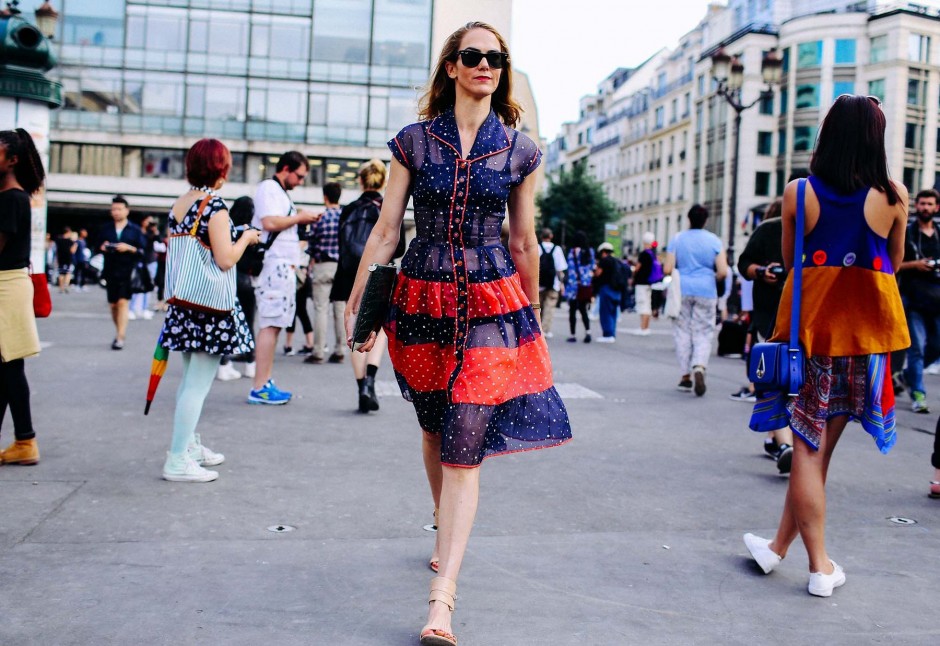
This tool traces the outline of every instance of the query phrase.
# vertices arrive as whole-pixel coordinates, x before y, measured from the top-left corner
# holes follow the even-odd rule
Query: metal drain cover
[[[288,525],[275,525],[267,527],[268,531],[276,533],[285,533],[295,531],[295,527]]]
[[[895,524],[902,525],[916,525],[918,521],[914,519],[907,518],[901,517],[889,517],[886,519]]]

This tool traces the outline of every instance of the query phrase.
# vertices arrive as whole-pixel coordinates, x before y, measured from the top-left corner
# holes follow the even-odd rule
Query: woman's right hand
[[[249,228],[242,233],[242,237],[246,240],[246,244],[250,246],[258,244],[261,242],[261,233],[262,233],[259,229]]]

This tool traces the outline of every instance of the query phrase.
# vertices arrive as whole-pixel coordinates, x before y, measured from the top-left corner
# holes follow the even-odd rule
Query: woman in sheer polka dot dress
[[[416,233],[404,257],[386,326],[392,363],[404,397],[414,404],[424,436],[424,460],[438,515],[437,545],[430,566],[441,575],[432,580],[428,622],[419,637],[423,646],[455,644],[450,623],[457,578],[477,507],[480,462],[490,456],[560,445],[572,437],[567,412],[554,387],[548,349],[540,329],[538,294],[538,250],[534,222],[535,171],[542,156],[533,140],[513,129],[521,110],[512,98],[512,78],[505,40],[488,24],[469,23],[447,38],[420,110],[423,121],[407,126],[388,144],[394,157],[381,216],[368,243],[346,311],[347,333],[351,331],[365,284],[368,264],[387,262],[393,255],[408,198],[413,197]],[[509,250],[501,244],[499,235],[508,205],[510,234]]]

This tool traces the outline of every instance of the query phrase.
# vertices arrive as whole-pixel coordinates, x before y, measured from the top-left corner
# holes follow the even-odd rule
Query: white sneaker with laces
[[[201,443],[200,435],[197,432],[194,436],[194,443],[190,444],[187,450],[189,455],[193,458],[196,463],[201,466],[216,466],[222,464],[225,460],[224,454],[218,453],[213,451]]]
[[[140,315],[144,320],[150,320],[154,318],[154,312],[148,309],[143,311]]]
[[[822,597],[831,597],[834,588],[844,585],[846,579],[845,574],[841,566],[830,560],[833,566],[833,572],[830,574],[824,574],[820,572],[811,573],[809,578],[808,591],[811,595]]]
[[[252,379],[256,376],[256,362],[245,362],[244,377]]]
[[[230,364],[225,364],[218,367],[216,379],[222,381],[230,381],[239,379],[242,375]]]
[[[762,538],[750,533],[746,533],[743,538],[746,546],[751,556],[761,568],[765,574],[771,573],[774,569],[781,562],[782,558],[769,548],[770,540]]]
[[[179,482],[208,482],[216,480],[219,476],[218,472],[208,470],[199,465],[187,452],[180,454],[172,454],[167,451],[167,457],[163,469],[162,478],[168,481]]]

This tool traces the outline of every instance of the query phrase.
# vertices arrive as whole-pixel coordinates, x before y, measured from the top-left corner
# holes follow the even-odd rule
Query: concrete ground
[[[414,645],[424,620],[433,535],[422,527],[431,522],[432,505],[423,472],[414,411],[397,395],[388,364],[379,373],[382,409],[365,417],[355,413],[355,387],[349,365],[304,365],[300,357],[277,357],[276,379],[296,400],[282,408],[246,406],[247,380],[214,384],[199,429],[206,444],[227,456],[218,482],[181,485],[160,480],[181,361],[174,355],[150,416],[142,416],[150,361],[161,318],[132,322],[125,351],[109,350],[113,334],[102,289],[56,296],[54,316],[39,323],[45,351],[27,364],[42,461],[37,467],[0,466],[0,645],[221,644]],[[481,504],[461,577],[454,626],[462,646],[566,646],[578,644],[937,644],[940,639],[940,501],[927,499],[935,415],[915,415],[900,397],[898,445],[884,457],[858,425],[849,426],[833,462],[828,490],[828,550],[847,572],[847,584],[827,600],[807,595],[807,556],[798,540],[779,570],[765,577],[748,558],[740,536],[748,530],[770,537],[779,516],[787,481],[762,454],[761,437],[746,428],[750,407],[727,398],[743,384],[743,362],[714,357],[708,376],[708,393],[701,399],[674,389],[678,378],[667,323],[654,321],[654,334],[644,339],[622,334],[615,345],[565,343],[566,312],[561,310],[550,343],[557,380],[571,416],[575,440],[565,447],[492,459],[483,466]],[[930,376],[931,404],[940,413],[940,379]],[[4,444],[13,437],[9,418],[3,430]],[[281,524],[296,528],[279,534],[267,529]],[[891,517],[914,519],[916,524],[894,524]],[[629,315],[621,328],[637,325]]]

